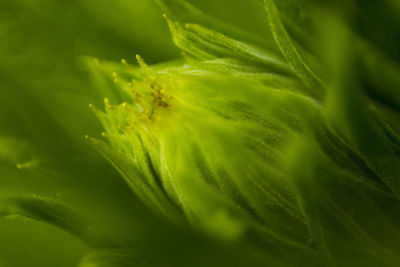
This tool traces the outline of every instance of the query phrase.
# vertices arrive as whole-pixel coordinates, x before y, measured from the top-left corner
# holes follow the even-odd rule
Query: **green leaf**
[[[269,22],[270,27],[274,38],[283,55],[291,66],[297,74],[309,88],[310,94],[318,99],[322,99],[325,93],[326,89],[319,77],[314,73],[304,61],[301,56],[282,23],[280,16],[276,7],[273,0],[265,0],[264,3],[268,14]]]
[[[112,240],[109,240],[93,229],[85,217],[73,209],[65,205],[55,201],[36,196],[28,196],[26,197],[14,197],[4,198],[0,200],[0,217],[20,216],[26,218],[50,224],[70,233],[89,245],[93,247],[108,247],[114,245]]]

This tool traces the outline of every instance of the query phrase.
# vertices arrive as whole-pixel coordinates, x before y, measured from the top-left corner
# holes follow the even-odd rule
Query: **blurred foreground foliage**
[[[219,1],[199,0],[101,0],[95,1],[3,0],[0,4],[0,123],[0,266],[326,266],[397,266],[400,262],[400,91],[400,5],[394,0],[343,1],[283,0]]]

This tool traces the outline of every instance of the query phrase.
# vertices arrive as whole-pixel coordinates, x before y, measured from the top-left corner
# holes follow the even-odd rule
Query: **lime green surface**
[[[104,267],[134,266],[143,267],[352,266],[400,266],[400,41],[400,9],[395,0],[316,1],[312,0],[70,0],[1,0],[0,7],[0,267],[53,266]]]

